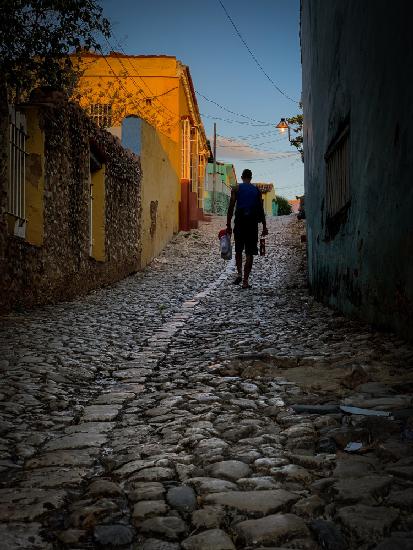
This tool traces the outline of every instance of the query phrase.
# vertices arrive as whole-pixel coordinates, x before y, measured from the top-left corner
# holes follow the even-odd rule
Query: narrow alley
[[[257,258],[249,291],[233,285],[233,267],[219,258],[217,232],[225,222],[219,217],[191,232],[178,234],[144,271],[78,300],[10,314],[3,318],[0,345],[1,440],[0,547],[7,549],[53,549],[124,548],[136,550],[224,550],[269,547],[307,549],[413,549],[413,415],[411,375],[413,348],[394,336],[374,331],[364,324],[353,322],[315,302],[307,293],[304,224],[291,216],[270,219],[266,256]]]

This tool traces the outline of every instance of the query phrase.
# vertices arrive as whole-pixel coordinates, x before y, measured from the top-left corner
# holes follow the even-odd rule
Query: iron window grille
[[[21,112],[16,111],[14,107],[9,107],[9,172],[7,202],[7,212],[18,218],[22,221],[25,220],[25,198],[26,160],[27,154],[26,149],[27,131],[26,118]]]
[[[203,154],[199,154],[198,157],[198,164],[199,168],[198,177],[198,207],[203,209],[204,205],[204,199],[205,177],[205,158]]]
[[[191,171],[191,160],[190,137],[190,120],[186,118],[182,120],[182,148],[181,146],[182,153],[182,179],[190,180]]]
[[[89,110],[89,114],[92,119],[99,127],[104,128],[108,128],[112,127],[112,104],[91,104]]]
[[[198,192],[198,172],[199,168],[198,161],[199,163],[198,153],[199,155],[198,146],[198,129],[195,127],[191,127],[190,133],[191,157],[191,187],[193,192]]]
[[[326,166],[326,211],[327,219],[331,219],[348,207],[350,200],[350,132],[348,124],[333,142],[329,148],[325,156]]]

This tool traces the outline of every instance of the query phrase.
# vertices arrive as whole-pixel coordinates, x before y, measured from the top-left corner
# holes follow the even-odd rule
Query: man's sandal
[[[237,276],[235,280],[233,282],[234,285],[237,285],[242,282],[242,276]]]

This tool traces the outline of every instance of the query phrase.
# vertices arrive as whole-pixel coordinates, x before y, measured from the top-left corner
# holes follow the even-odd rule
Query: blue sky
[[[226,16],[218,0],[206,0],[202,2],[195,0],[160,0],[151,2],[139,0],[101,0],[105,14],[112,22],[114,34],[111,40],[114,50],[119,40],[124,51],[133,54],[162,54],[173,55],[189,66],[196,90],[208,98],[233,111],[266,123],[261,125],[246,118],[226,112],[198,95],[198,101],[203,121],[208,137],[213,135],[213,122],[217,123],[218,143],[217,160],[234,162],[239,180],[243,168],[252,168],[254,181],[275,182],[278,193],[291,198],[303,192],[303,166],[294,148],[290,147],[286,135],[281,135],[274,127],[282,117],[296,115],[299,105],[280,94],[257,67]],[[301,71],[299,41],[299,0],[221,0],[250,48],[274,83],[293,99],[299,100],[301,92]]]

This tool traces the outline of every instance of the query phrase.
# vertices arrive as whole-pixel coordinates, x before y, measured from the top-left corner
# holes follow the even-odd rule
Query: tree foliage
[[[303,115],[304,114],[300,113],[292,117],[287,118],[288,123],[290,127],[290,131],[296,136],[291,138],[291,145],[297,148],[300,153],[302,161],[304,162],[303,145]],[[302,105],[300,102],[300,109],[302,109]]]
[[[73,61],[67,54],[99,48],[98,36],[110,37],[110,25],[108,20],[103,17],[102,9],[96,0],[0,0],[0,71],[8,86],[18,96],[28,92],[35,86],[47,85],[61,89],[68,89],[73,83],[75,69]]]
[[[292,207],[286,198],[282,196],[278,195],[276,195],[276,199],[278,206],[278,214],[279,216],[283,215],[287,215],[291,214],[292,210]]]

